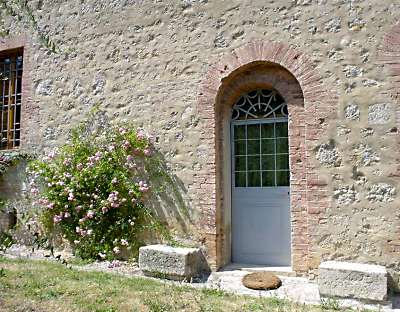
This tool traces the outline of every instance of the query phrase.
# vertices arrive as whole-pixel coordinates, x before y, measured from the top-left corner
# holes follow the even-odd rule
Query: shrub
[[[42,209],[40,219],[48,236],[57,231],[70,242],[77,255],[85,259],[105,258],[110,259],[118,257],[124,249],[135,252],[141,244],[140,237],[143,232],[159,228],[159,223],[145,204],[150,187],[147,181],[158,165],[150,139],[143,130],[137,129],[128,123],[109,124],[95,114],[72,131],[69,143],[51,152],[44,159],[33,161],[29,167],[31,193],[38,198],[36,202]]]

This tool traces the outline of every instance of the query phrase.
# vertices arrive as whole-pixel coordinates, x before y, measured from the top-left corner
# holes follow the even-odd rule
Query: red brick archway
[[[293,174],[291,180],[292,266],[295,271],[303,271],[316,266],[319,259],[314,254],[314,231],[323,217],[323,213],[330,204],[325,183],[319,179],[314,160],[314,151],[321,139],[325,137],[328,124],[327,120],[336,115],[337,96],[327,89],[310,59],[302,52],[280,43],[265,41],[255,41],[235,50],[210,68],[200,88],[198,108],[202,123],[202,144],[208,147],[207,165],[203,172],[197,176],[196,184],[202,197],[201,208],[202,217],[200,226],[208,251],[211,265],[218,268],[230,261],[230,237],[229,208],[230,202],[228,190],[230,186],[229,176],[225,175],[223,150],[226,146],[224,135],[224,119],[222,106],[229,102],[226,98],[232,98],[250,86],[267,85],[275,88],[295,104],[289,111],[292,124],[290,128],[291,170]]]
[[[400,22],[393,26],[388,32],[383,39],[382,48],[379,57],[380,61],[389,69],[389,77],[392,87],[390,90],[390,95],[394,101],[397,105],[396,114],[396,121],[398,126],[400,126],[400,61]]]
[[[391,85],[389,92],[391,98],[396,105],[396,116],[397,134],[399,133],[400,129],[400,22],[399,22],[389,30],[384,37],[378,57],[380,63],[384,65],[388,70],[389,74],[388,79]],[[396,161],[397,165],[390,174],[391,177],[398,178],[400,177],[400,155],[396,154]],[[398,241],[393,241],[388,242],[388,247],[395,251],[399,249]],[[397,144],[400,149],[400,136],[397,135]],[[400,235],[400,227],[396,230],[399,237]]]

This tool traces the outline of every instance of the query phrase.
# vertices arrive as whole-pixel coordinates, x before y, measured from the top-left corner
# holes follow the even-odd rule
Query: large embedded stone
[[[389,184],[385,183],[379,183],[372,185],[369,189],[367,196],[367,199],[372,202],[388,202],[393,201],[394,198],[393,198],[396,192],[395,187]]]
[[[188,248],[174,247],[163,245],[150,245],[139,248],[139,266],[145,275],[176,280],[185,280],[189,281],[193,278],[197,278],[209,272],[209,269],[205,257],[199,248]]]
[[[43,80],[39,82],[36,88],[36,94],[46,96],[53,95],[54,92],[53,87],[53,81],[50,79],[46,79],[48,80]]]
[[[385,124],[389,122],[391,118],[392,111],[391,109],[391,105],[388,103],[380,103],[378,104],[374,104],[369,106],[368,111],[368,120],[369,124]]]
[[[335,145],[333,141],[332,142],[326,143],[320,145],[316,154],[316,158],[320,161],[321,164],[327,167],[339,166],[341,162],[341,158],[338,150],[335,146]]]
[[[352,298],[375,301],[382,301],[386,299],[387,295],[387,272],[384,266],[334,261],[322,262],[319,268],[319,279],[318,281],[319,291],[322,296]]]
[[[343,205],[348,205],[354,203],[354,202],[359,200],[358,198],[359,196],[353,185],[350,186],[346,185],[342,185],[335,189],[334,190],[334,197],[338,199],[337,200],[338,204]]]
[[[360,113],[359,106],[353,103],[348,105],[345,108],[345,118],[351,120],[359,120],[360,118]]]

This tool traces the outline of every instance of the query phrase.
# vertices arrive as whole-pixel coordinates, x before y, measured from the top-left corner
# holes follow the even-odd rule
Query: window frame
[[[24,48],[22,47],[0,51],[0,65],[1,63],[0,73],[10,74],[11,79],[6,79],[0,82],[0,139],[3,140],[4,133],[6,138],[4,146],[0,140],[0,151],[3,151],[19,149],[21,145],[22,119],[24,81]],[[8,58],[11,60],[7,71],[5,62]],[[17,66],[19,62],[21,66]],[[8,119],[4,122],[4,118]],[[9,119],[11,115],[12,120]]]
[[[32,60],[32,54],[35,49],[30,36],[26,33],[22,33],[18,35],[11,35],[8,37],[0,38],[0,55],[4,55],[13,51],[19,50],[23,50],[23,65],[22,84],[21,113],[20,146],[8,151],[19,150],[25,150],[33,148],[40,143],[40,139],[37,135],[33,136],[32,134],[38,133],[38,126],[40,123],[39,108],[39,104],[33,100],[34,92],[33,93],[32,72],[33,65]],[[7,152],[7,150],[0,150],[0,152]]]

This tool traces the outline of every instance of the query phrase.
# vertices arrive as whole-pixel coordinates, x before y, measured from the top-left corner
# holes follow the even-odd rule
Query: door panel
[[[233,256],[233,262],[255,264],[273,265],[274,266],[290,265],[290,228],[289,223],[290,217],[289,208],[289,187],[256,188],[237,188],[233,194],[232,216],[233,242],[232,250]]]

